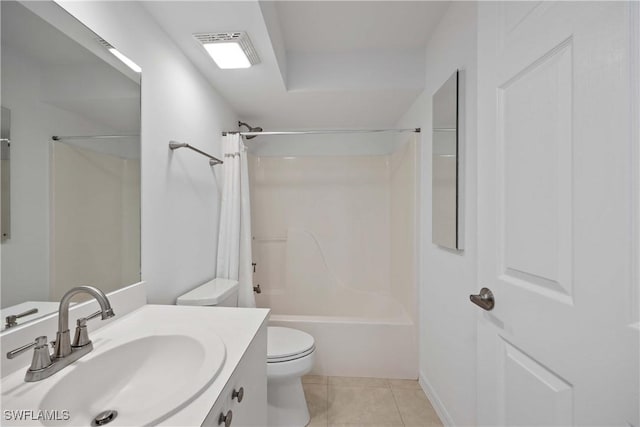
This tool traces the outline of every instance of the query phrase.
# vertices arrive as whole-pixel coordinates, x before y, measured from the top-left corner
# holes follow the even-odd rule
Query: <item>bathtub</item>
[[[256,298],[258,306],[271,308],[270,325],[294,328],[307,332],[314,337],[316,345],[316,362],[311,374],[333,376],[348,376],[416,379],[418,363],[417,334],[416,326],[400,304],[389,296],[344,289],[325,296],[316,295],[312,300],[306,294],[298,298],[288,295],[276,293],[263,293]]]

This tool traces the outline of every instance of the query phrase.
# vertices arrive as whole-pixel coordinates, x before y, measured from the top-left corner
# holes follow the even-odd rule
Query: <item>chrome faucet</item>
[[[56,336],[54,351],[54,357],[58,359],[68,357],[72,352],[72,346],[70,340],[70,334],[68,322],[69,310],[69,305],[72,297],[80,293],[88,293],[94,297],[98,302],[101,308],[100,312],[102,321],[115,316],[109,301],[105,294],[99,289],[95,287],[85,285],[72,288],[64,294],[60,302],[58,314],[58,330]],[[95,312],[90,318],[98,315]],[[81,327],[79,320],[78,327]],[[74,348],[77,343],[74,342]]]
[[[61,370],[93,350],[93,345],[88,336],[86,325],[87,321],[99,316],[104,320],[110,318],[115,315],[108,299],[104,293],[98,288],[84,285],[73,288],[64,294],[60,303],[58,315],[58,329],[53,354],[49,354],[46,335],[39,337],[32,343],[11,351],[7,353],[7,358],[11,359],[33,347],[34,351],[32,362],[25,376],[25,382],[31,382],[38,381],[46,378]],[[87,317],[78,319],[73,343],[71,343],[68,321],[70,299],[79,293],[87,293],[93,296],[98,302],[101,309]]]

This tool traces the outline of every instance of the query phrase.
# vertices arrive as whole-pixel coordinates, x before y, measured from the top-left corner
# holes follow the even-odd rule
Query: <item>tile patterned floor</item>
[[[423,427],[442,426],[441,422],[417,381],[373,378],[331,377],[308,375],[303,378],[303,386],[311,417],[308,427],[354,427],[358,426],[377,427],[393,427],[398,426]]]

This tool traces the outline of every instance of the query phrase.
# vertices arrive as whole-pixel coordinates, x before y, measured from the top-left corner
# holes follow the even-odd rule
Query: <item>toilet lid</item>
[[[201,306],[215,306],[221,303],[227,298],[235,292],[237,294],[238,285],[238,281],[234,280],[219,278],[215,278],[190,291],[177,298],[176,305]]]
[[[273,361],[286,359],[309,352],[314,349],[314,339],[309,333],[294,329],[282,327],[268,327],[267,359]]]

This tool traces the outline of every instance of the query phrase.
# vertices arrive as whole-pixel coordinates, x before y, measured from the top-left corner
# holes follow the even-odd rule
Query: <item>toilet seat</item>
[[[267,354],[267,363],[278,363],[290,361],[302,358],[314,352],[315,348],[315,344],[314,339],[311,335],[299,330],[282,327],[268,327]]]
[[[307,356],[315,351],[315,346],[313,346],[313,347],[302,353],[284,357],[277,358],[269,357],[267,359],[267,363],[278,363],[290,361],[302,358],[303,357]]]

